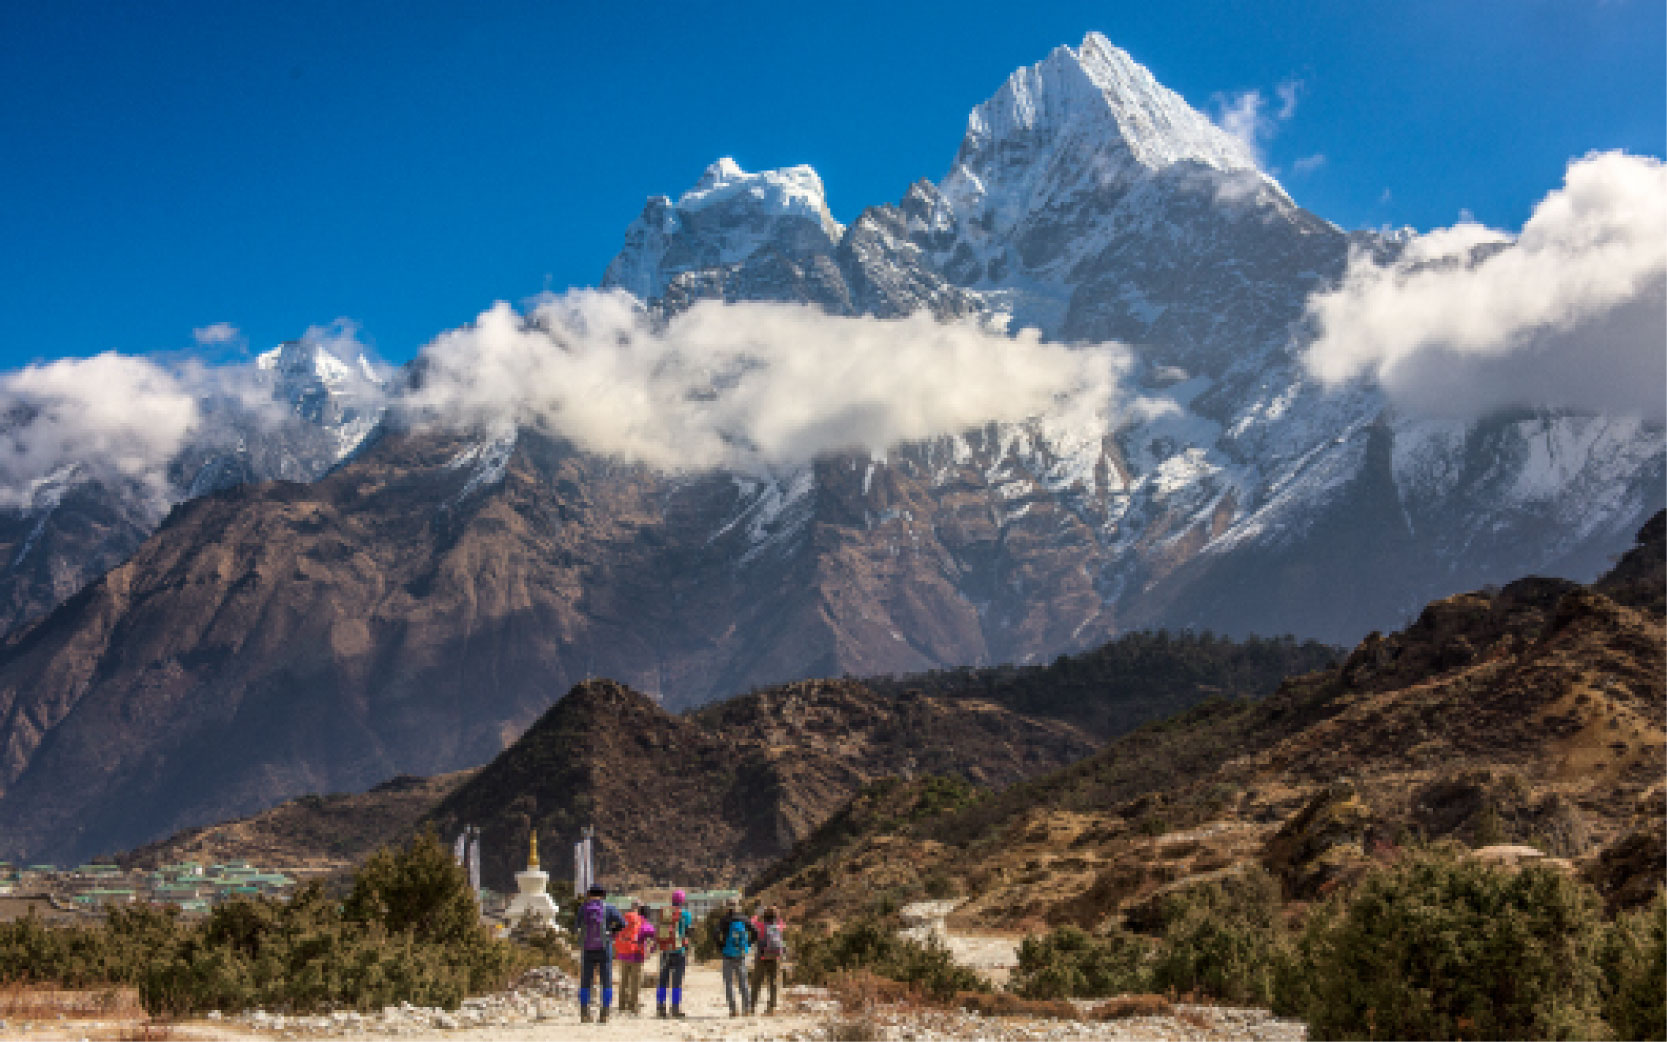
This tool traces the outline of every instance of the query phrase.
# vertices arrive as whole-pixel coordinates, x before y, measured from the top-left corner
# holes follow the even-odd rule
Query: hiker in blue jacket
[[[623,918],[614,906],[605,902],[606,889],[599,885],[592,885],[587,892],[587,900],[576,910],[574,929],[581,951],[579,1002],[582,1023],[592,1021],[590,1005],[593,977],[600,976],[602,991],[600,1022],[607,1023],[613,998],[612,961],[613,935],[626,927]]]
[[[757,943],[758,936],[755,927],[743,916],[737,903],[731,902],[726,909],[726,916],[717,927],[714,940],[722,956],[722,973],[726,998],[732,1018],[744,1013],[751,1014],[752,1008],[747,971],[747,958]],[[735,989],[739,989],[740,999],[739,1008],[735,996]]]

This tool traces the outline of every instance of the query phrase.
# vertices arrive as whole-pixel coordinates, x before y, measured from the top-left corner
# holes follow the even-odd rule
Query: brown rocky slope
[[[751,694],[687,716],[672,716],[645,696],[613,682],[598,680],[577,685],[499,757],[441,802],[427,819],[448,837],[468,823],[483,828],[483,873],[489,885],[504,886],[524,864],[529,831],[536,827],[548,850],[564,851],[547,866],[557,877],[572,877],[564,852],[585,825],[597,826],[597,875],[614,886],[666,880],[686,885],[740,884],[803,838],[867,783],[882,776],[915,774],[956,775],[982,786],[1001,787],[1074,761],[1094,749],[1092,738],[1071,725],[1024,717],[992,702],[922,695],[882,696],[853,681],[807,681]]]
[[[189,829],[127,853],[119,859],[124,866],[146,869],[187,861],[209,864],[245,860],[260,866],[338,873],[355,867],[379,847],[404,843],[434,806],[477,772],[468,770],[426,778],[400,775],[363,793],[312,794],[294,799],[246,818]]]
[[[1045,666],[959,670],[887,680],[808,682],[761,690],[676,716],[608,681],[580,684],[488,769],[491,778],[444,827],[510,817],[488,837],[487,875],[502,884],[516,867],[535,810],[548,839],[565,839],[583,823],[606,824],[603,847],[639,876],[643,862],[689,881],[750,875],[759,862],[819,826],[831,806],[879,770],[897,770],[949,781],[949,792],[997,787],[1084,754],[1100,740],[1173,709],[1222,695],[1250,699],[1267,693],[1287,674],[1336,660],[1335,649],[1286,639],[1229,641],[1207,635],[1134,634]],[[303,796],[249,817],[187,830],[126,855],[137,863],[245,858],[264,864],[338,867],[409,833],[476,770],[426,779],[402,776],[364,793]],[[669,859],[634,831],[644,809],[605,764],[609,759],[628,764],[630,778],[660,778],[655,787],[680,810],[675,833],[716,839],[729,853],[714,856],[697,844]],[[703,758],[725,763],[721,748],[740,751],[748,786],[741,802],[707,798],[734,780],[702,771]],[[663,809],[649,806],[646,818],[658,821]],[[651,743],[646,759],[631,743]]]
[[[502,473],[482,468],[483,444],[467,438],[388,434],[318,483],[247,486],[186,503],[130,558],[0,651],[0,858],[70,860],[133,846],[188,827],[249,813],[306,792],[358,791],[399,773],[427,775],[480,765],[501,751],[563,691],[589,676],[610,675],[675,707],[795,676],[907,672],[988,660],[1024,660],[1066,641],[1105,635],[1111,619],[1088,625],[1078,525],[1038,498],[1024,521],[1029,534],[950,553],[931,532],[946,530],[923,481],[911,484],[895,468],[869,482],[846,461],[825,461],[807,501],[766,524],[731,477],[673,477],[611,463],[525,432],[504,450]],[[956,532],[970,539],[975,502],[1002,498],[970,466],[956,493]]]
[[[1667,682],[1663,669],[1662,562],[1667,556],[1660,514],[1640,534],[1640,545],[1594,586],[1536,578],[1432,603],[1404,632],[1370,636],[1337,668],[1292,680],[1260,703],[1211,703],[1121,737],[1080,763],[965,806],[910,819],[911,789],[866,794],[829,823],[839,836],[816,835],[762,878],[764,896],[802,916],[848,916],[871,906],[877,896],[903,901],[931,889],[965,899],[952,921],[1008,928],[1138,917],[1152,894],[1256,862],[1274,871],[1295,901],[1323,894],[1410,841],[1450,837],[1472,845],[1529,844],[1584,871],[1616,905],[1647,898],[1663,880],[1661,846]]]

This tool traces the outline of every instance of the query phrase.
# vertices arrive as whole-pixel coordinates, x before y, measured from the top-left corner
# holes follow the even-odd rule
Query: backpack
[[[723,954],[727,957],[744,957],[749,952],[748,933],[747,924],[744,919],[737,917],[730,920],[725,931],[725,938],[723,946]]]
[[[581,944],[584,951],[605,951],[609,948],[605,905],[600,901],[586,902],[581,911]]]
[[[766,922],[762,924],[759,954],[761,958],[776,959],[783,958],[786,954],[786,948],[783,925],[779,919],[771,922]]]
[[[670,951],[679,950],[684,946],[682,925],[682,910],[674,906],[667,906],[661,909],[659,928],[657,934],[658,946],[661,951]]]
[[[614,954],[621,958],[630,959],[641,954],[640,938],[642,919],[634,910],[624,916],[625,927],[614,936]]]

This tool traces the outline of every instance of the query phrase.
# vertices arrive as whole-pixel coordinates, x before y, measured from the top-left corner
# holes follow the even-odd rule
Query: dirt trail
[[[238,1040],[345,1039],[457,1040],[500,1039],[553,1042],[608,1039],[697,1040],[736,1039],[761,1040],[801,1034],[826,1020],[825,1002],[800,998],[785,1002],[777,1016],[729,1018],[718,963],[690,966],[684,992],[686,1020],[660,1020],[654,1016],[654,990],[645,988],[643,1016],[635,1016],[614,1010],[608,1024],[580,1024],[574,999],[545,999],[546,1020],[503,1018],[504,1022],[449,1028],[435,1025],[432,1016],[386,1019],[372,1017],[357,1025],[344,1025],[323,1030],[309,1025],[309,1018],[286,1018],[260,1030],[242,1018],[200,1019],[174,1025],[168,1037],[177,1040],[233,1039]],[[0,1026],[0,1037],[39,1039],[108,1039],[138,1037],[133,1022],[73,1020],[25,1023],[17,1020]]]

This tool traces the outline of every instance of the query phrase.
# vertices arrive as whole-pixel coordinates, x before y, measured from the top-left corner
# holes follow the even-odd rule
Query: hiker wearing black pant
[[[582,1022],[591,1022],[592,978],[600,977],[602,992],[600,1022],[607,1023],[613,998],[612,959],[612,936],[625,927],[624,920],[614,906],[605,903],[606,889],[594,884],[587,892],[587,900],[576,910],[574,928],[581,950],[579,1001]]]
[[[686,905],[686,893],[680,889],[672,894],[671,905],[662,911],[662,919],[658,934],[658,942],[661,954],[660,971],[657,992],[657,1017],[683,1018],[682,1003],[682,988],[689,948],[689,935],[693,928],[692,916]],[[668,994],[671,1002],[669,1015],[667,1005]]]
[[[775,1014],[778,998],[778,979],[781,966],[787,956],[787,948],[785,940],[785,925],[775,907],[766,907],[755,924],[758,947],[753,969],[751,999],[752,1010],[756,1012],[759,999],[766,982],[769,988],[769,1000],[765,1015]]]
[[[714,940],[722,956],[722,973],[726,997],[731,1017],[752,1012],[746,961],[757,942],[757,931],[742,915],[737,904],[731,902],[727,908],[725,917],[716,929]],[[739,1006],[736,999],[737,990],[740,997]]]

